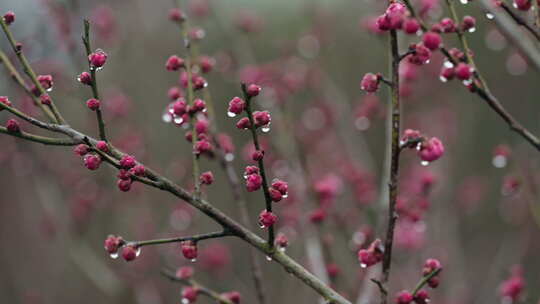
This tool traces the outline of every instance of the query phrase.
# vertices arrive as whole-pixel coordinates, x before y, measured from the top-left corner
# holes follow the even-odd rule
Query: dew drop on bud
[[[361,263],[360,266],[362,268],[367,268],[367,264],[363,263]]]
[[[137,247],[136,250],[135,254],[136,252],[136,257],[140,256],[140,255],[142,251],[141,247]]]
[[[475,29],[477,28],[473,27],[469,29],[468,32],[471,33],[475,32],[477,30]]]
[[[501,155],[497,155],[492,159],[492,163],[494,167],[499,168],[504,168],[507,164],[507,159],[505,156]]]
[[[266,260],[268,261],[272,261],[272,257],[268,256],[266,256]]]
[[[443,67],[449,68],[453,68],[454,66],[454,64],[453,63],[449,61],[445,61],[443,65],[445,66]]]
[[[288,193],[284,195],[282,195],[283,200],[284,199],[288,198]]]
[[[237,116],[237,114],[229,111],[227,112],[227,116],[233,118]]]
[[[278,250],[283,253],[286,251],[286,247],[281,246],[277,248],[279,249]],[[270,259],[271,261],[271,258]]]
[[[265,229],[265,225],[261,224],[259,224],[259,226],[261,229]]]
[[[268,133],[270,131],[270,127],[268,126],[263,126],[261,129],[262,132],[264,133]]]
[[[449,80],[447,78],[441,75],[439,78],[441,82],[445,83]]]
[[[181,301],[182,304],[188,304],[191,302],[186,298],[182,298]]]
[[[170,114],[168,113],[164,113],[162,116],[162,121],[166,123],[170,123],[172,120],[172,118]]]
[[[117,252],[113,252],[115,253],[111,253],[109,256],[113,259],[117,259],[119,257],[119,253]]]
[[[47,92],[51,92],[53,89],[52,85],[51,87],[47,88],[45,91]]]
[[[230,153],[226,153],[228,154],[225,154],[225,160],[229,162],[233,161],[234,159],[234,154]]]
[[[494,19],[495,16],[494,15],[490,13],[486,13],[486,18],[490,20]]]
[[[460,0],[461,3],[465,5],[466,4],[468,4],[469,0]]]
[[[421,165],[424,166],[428,166],[430,162],[428,161],[421,161]]]
[[[182,124],[183,122],[183,118],[179,116],[175,116],[174,119],[174,123],[178,125]]]

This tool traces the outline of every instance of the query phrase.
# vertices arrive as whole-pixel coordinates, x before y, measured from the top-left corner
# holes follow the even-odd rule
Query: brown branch
[[[505,2],[501,1],[497,3],[517,24],[523,27],[530,33],[534,36],[536,40],[540,41],[540,33],[530,25],[528,23],[525,19],[512,10]]]

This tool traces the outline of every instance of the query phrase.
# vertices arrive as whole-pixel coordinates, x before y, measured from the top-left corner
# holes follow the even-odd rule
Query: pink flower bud
[[[239,129],[247,129],[251,128],[251,124],[248,118],[247,117],[243,117],[237,122],[236,127]]]
[[[109,151],[108,144],[104,141],[98,141],[96,144],[96,148],[101,151],[107,153]]]
[[[194,152],[197,154],[211,153],[213,150],[213,148],[209,140],[205,139],[201,139],[195,144],[195,148]]]
[[[9,119],[6,124],[6,128],[8,132],[15,133],[19,133],[20,131],[20,126],[17,120],[13,119]]]
[[[213,173],[210,171],[208,171],[201,174],[199,179],[200,179],[201,184],[210,185],[213,183],[214,179]]]
[[[100,107],[100,101],[98,99],[92,98],[90,100],[89,98],[86,102],[87,107],[91,110],[94,111],[98,110]]]
[[[209,126],[209,121],[205,119],[199,119],[195,124],[195,129],[197,134],[205,134],[208,132]]]
[[[408,304],[412,302],[413,300],[413,296],[409,291],[403,290],[405,291],[400,291],[396,296],[396,300],[394,301],[398,304]]]
[[[51,102],[51,97],[47,94],[46,93],[41,95],[40,96],[40,102],[44,105],[51,105],[52,101]]]
[[[169,10],[169,19],[172,21],[177,22],[181,22],[185,21],[186,17],[184,13],[184,12],[177,8],[173,8]]]
[[[380,77],[372,73],[368,73],[366,74],[365,74],[361,81],[361,89],[369,93],[373,93],[377,91],[379,87],[379,85]]]
[[[104,243],[104,247],[106,251],[110,254],[113,254],[119,251],[120,246],[124,244],[124,240],[120,237],[119,236],[109,235],[106,239]]]
[[[241,298],[241,294],[237,291],[230,291],[232,292],[227,292],[222,294],[222,296],[230,301],[235,304],[240,304]]]
[[[126,169],[130,169],[136,165],[136,161],[135,157],[129,155],[125,155],[120,159],[119,163],[122,168]]]
[[[311,222],[317,224],[317,223],[321,223],[325,220],[327,215],[324,209],[320,208],[317,208],[310,213],[309,218]]]
[[[11,101],[9,100],[7,96],[0,96],[0,103],[2,103],[4,105],[11,107],[12,105]],[[4,108],[0,108],[0,111],[4,110],[2,109]]]
[[[454,21],[450,18],[445,18],[441,20],[440,25],[444,33],[452,33],[456,31],[456,25]]]
[[[208,86],[208,84],[205,78],[201,76],[197,75],[192,78],[192,81],[194,90],[199,90],[204,88]]]
[[[176,115],[181,116],[185,114],[187,110],[187,105],[185,100],[183,99],[185,98],[180,98],[178,99],[173,104],[173,113]]]
[[[10,25],[15,21],[15,13],[11,11],[8,11],[3,17],[4,22],[9,26]]]
[[[257,174],[251,174],[247,176],[246,181],[246,187],[248,192],[252,192],[256,191],[261,188],[262,183],[262,179],[261,175]]]
[[[466,80],[470,79],[473,73],[473,71],[471,67],[465,63],[459,63],[455,69],[456,75],[457,78],[461,80]]]
[[[213,68],[215,64],[215,59],[211,57],[207,56],[200,56],[199,59],[199,65],[201,69],[202,73],[209,73]]]
[[[370,245],[367,249],[363,249],[359,250],[358,254],[358,258],[360,263],[362,267],[368,267],[376,264],[382,261],[383,255],[383,248],[382,243],[380,239],[375,239]]]
[[[137,249],[132,245],[127,245],[122,248],[122,257],[123,257],[125,261],[134,261],[137,256]]]
[[[258,161],[263,159],[264,155],[264,151],[257,150],[252,153],[251,157],[253,161]]]
[[[426,47],[432,51],[436,50],[440,48],[442,44],[442,40],[440,35],[438,33],[432,32],[427,32],[422,36],[423,43]]]
[[[442,265],[439,260],[431,258],[425,261],[423,271],[423,275],[426,276],[430,274],[432,272],[439,269],[442,269]]]
[[[248,84],[246,91],[247,95],[253,97],[258,96],[260,92],[263,89],[258,85],[254,84],[250,84],[249,86]]]
[[[229,112],[234,114],[237,115],[243,112],[246,106],[246,104],[244,100],[238,97],[234,97],[229,103],[228,113]]]
[[[423,290],[419,290],[414,297],[414,302],[417,304],[428,304],[430,301],[429,295],[427,291],[422,289]]]
[[[137,164],[139,165],[135,165],[133,168],[129,169],[129,173],[136,176],[145,176],[146,174],[146,168],[143,166],[145,165]]]
[[[108,55],[105,52],[101,50],[96,50],[95,52],[91,53],[88,57],[90,64],[93,68],[99,68],[103,67],[107,60]]]
[[[199,41],[205,38],[206,32],[201,28],[192,28],[188,34],[190,39],[194,40],[195,41]]]
[[[282,200],[282,196],[281,192],[273,188],[269,188],[268,190],[269,194],[270,197],[273,202],[278,202]]]
[[[425,161],[429,162],[434,161],[438,159],[443,155],[445,150],[443,144],[438,138],[434,137],[427,140],[429,141],[424,141],[421,146],[421,148],[418,152],[419,155],[422,160]]]
[[[252,174],[259,174],[259,168],[256,166],[247,166],[245,169],[244,173],[244,177],[247,178],[247,176],[248,176]]]
[[[461,27],[463,31],[467,31],[475,28],[476,26],[476,20],[474,17],[468,16],[464,16],[463,18]]]
[[[193,260],[197,258],[198,253],[196,244],[192,241],[186,241],[181,243],[181,250],[184,257],[189,260]]]
[[[403,24],[403,30],[406,34],[413,35],[417,33],[420,29],[420,25],[418,21],[414,18],[412,18],[405,20],[405,22]]]
[[[258,127],[267,126],[271,121],[271,117],[269,112],[267,111],[255,111],[253,114],[253,119],[256,127]]]
[[[259,218],[259,225],[260,223],[261,227],[266,228],[273,226],[277,221],[277,217],[274,213],[264,210],[260,213]]]
[[[440,76],[442,80],[451,80],[454,78],[455,74],[455,68],[453,67],[447,67],[443,66],[442,70],[441,68]]]
[[[172,86],[168,91],[168,95],[169,99],[174,101],[175,100],[183,96],[181,89],[175,86]]]
[[[522,11],[527,11],[531,8],[532,2],[531,0],[514,0],[514,7]]]
[[[206,108],[206,104],[204,100],[198,98],[193,101],[193,105],[191,111],[189,111],[193,113],[200,112],[204,112],[204,111]]]
[[[51,75],[38,75],[37,78],[37,80],[40,84],[44,90],[48,90],[52,88],[53,86],[53,79]]]
[[[98,155],[92,154],[86,154],[83,159],[85,167],[90,170],[97,170],[99,167],[101,163],[101,159]]]
[[[275,245],[281,248],[286,248],[288,245],[288,239],[284,233],[278,233],[275,239]]]
[[[391,25],[389,20],[386,15],[382,15],[376,18],[376,26],[378,30],[383,31],[387,31],[391,29]]]
[[[76,155],[82,156],[86,155],[89,151],[89,147],[87,145],[83,144],[78,144],[80,145],[75,146],[74,150],[73,150]]]
[[[189,279],[193,276],[194,272],[194,271],[193,267],[187,266],[181,266],[176,272],[176,277],[180,278],[181,279]]]
[[[195,287],[191,286],[187,286],[183,288],[182,293],[182,299],[185,299],[188,303],[192,303],[196,302],[199,290]]]
[[[169,57],[166,63],[166,69],[169,71],[176,71],[185,66],[185,64],[184,59],[181,58],[176,55],[173,55]]]
[[[283,196],[287,195],[288,191],[288,186],[287,182],[280,180],[277,179],[273,181],[271,187],[279,191]]]
[[[431,50],[422,44],[416,44],[411,46],[411,47],[414,51],[413,55],[408,56],[408,61],[413,64],[418,65],[423,65],[429,63],[431,56]]]
[[[91,85],[92,83],[92,78],[90,73],[85,71],[78,75],[77,80],[81,83],[87,85]]]
[[[130,179],[119,179],[117,182],[117,186],[120,191],[124,192],[128,192],[131,188],[132,180]]]
[[[131,174],[128,170],[122,169],[120,169],[117,175],[118,178],[122,180],[130,180],[131,178]]]

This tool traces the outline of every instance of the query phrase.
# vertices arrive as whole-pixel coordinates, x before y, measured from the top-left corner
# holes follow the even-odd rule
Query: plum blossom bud
[[[174,100],[173,101],[183,96],[181,89],[178,87],[174,86],[169,89],[167,94],[170,100]]]
[[[413,35],[417,33],[420,29],[420,25],[418,21],[414,18],[410,18],[410,19],[405,20],[403,24],[403,30],[406,34]]]
[[[248,176],[252,174],[259,174],[259,168],[256,166],[247,166],[245,169],[244,173],[244,177],[247,178],[247,176]]]
[[[183,288],[182,293],[182,299],[186,301],[188,302],[186,303],[192,303],[196,302],[199,291],[198,288],[191,286],[187,286]]]
[[[256,191],[261,188],[262,182],[262,176],[258,174],[251,174],[246,177],[246,188],[248,192],[252,192]]]
[[[199,65],[201,69],[202,73],[209,73],[213,68],[215,64],[215,59],[211,57],[207,56],[200,56],[199,59]]]
[[[12,11],[8,11],[3,17],[4,22],[9,26],[10,25],[15,21],[15,13]]]
[[[254,97],[259,95],[262,89],[259,85],[253,84],[251,84],[247,86],[246,92],[248,96]]]
[[[456,75],[457,78],[461,80],[468,80],[472,77],[473,71],[473,70],[468,64],[464,63],[459,63],[456,67],[455,69]]]
[[[415,51],[412,55],[408,56],[408,61],[413,64],[417,65],[421,65],[429,63],[431,56],[431,50],[422,44],[415,44],[409,47]]]
[[[401,29],[402,27],[403,22],[408,13],[408,11],[404,4],[397,2],[393,2],[395,3],[390,4],[385,13],[385,18],[388,20],[390,29]]]
[[[202,112],[205,110],[206,106],[206,104],[204,100],[200,99],[196,99],[193,101],[193,105],[191,111],[190,111],[191,113]]]
[[[125,169],[130,169],[136,165],[136,161],[135,157],[128,155],[124,155],[120,160],[120,166]]]
[[[138,254],[137,251],[139,250],[132,245],[127,245],[122,248],[122,257],[123,257],[125,261],[134,261]]]
[[[425,277],[434,271],[440,269],[442,269],[442,265],[439,260],[431,258],[425,261],[423,270],[422,272]]]
[[[267,228],[273,226],[277,221],[277,216],[273,213],[266,210],[263,210],[259,215],[259,223],[262,228]]]
[[[317,208],[310,213],[309,218],[311,222],[316,224],[321,223],[324,221],[327,215],[324,209],[320,208]]]
[[[203,40],[206,34],[205,30],[201,28],[192,28],[188,34],[190,39],[191,39],[195,41],[198,41]]]
[[[259,127],[266,126],[271,123],[271,117],[269,112],[267,111],[255,111],[253,114],[253,118],[255,126],[255,127]]]
[[[213,150],[212,144],[211,144],[209,140],[205,139],[200,139],[202,140],[197,141],[195,145],[194,153],[198,155],[201,154],[207,153],[211,153]]]
[[[86,102],[87,107],[91,110],[94,111],[98,110],[100,107],[100,101],[98,99],[92,98],[90,100],[89,98]]]
[[[173,55],[169,57],[166,63],[166,69],[169,71],[176,71],[185,66],[185,64],[184,59],[181,58],[176,55]]]
[[[409,291],[403,290],[405,291],[400,291],[396,296],[396,300],[394,301],[398,304],[408,304],[412,302],[413,300],[413,296]]]
[[[98,141],[96,144],[96,148],[101,151],[107,153],[109,151],[108,144],[104,141]]]
[[[273,188],[269,188],[268,191],[270,197],[273,202],[277,202],[281,201],[283,196],[282,195],[279,191]]]
[[[2,103],[4,105],[11,107],[12,105],[11,101],[9,100],[7,96],[0,96],[0,103]],[[2,109],[4,108],[0,108],[0,111],[4,110]]]
[[[89,147],[87,145],[83,144],[78,144],[73,150],[76,155],[82,156],[86,155],[89,151]]]
[[[193,267],[187,266],[181,266],[176,272],[176,277],[178,277],[180,279],[189,279],[193,276],[194,272],[194,271]]]
[[[169,10],[169,15],[168,15],[170,20],[176,22],[181,22],[185,21],[186,17],[184,12],[177,8],[173,8]]]
[[[15,133],[19,133],[20,131],[20,126],[17,120],[13,119],[9,119],[6,124],[6,128],[8,132]]]
[[[451,80],[454,78],[455,74],[455,68],[453,67],[449,67],[443,66],[441,70],[440,75],[441,80],[446,81]]]
[[[83,159],[85,167],[90,170],[97,170],[99,167],[101,163],[101,159],[98,155],[92,154],[86,154]]]
[[[89,55],[88,58],[89,61],[91,66],[94,68],[99,68],[103,67],[107,60],[108,55],[103,51],[98,49],[99,50],[97,50]]]
[[[277,190],[283,195],[287,195],[288,191],[288,186],[287,182],[277,179],[273,181],[271,187]]]
[[[129,169],[129,173],[136,176],[144,176],[146,173],[146,168],[143,166],[145,165],[137,164],[139,165],[135,165],[133,168]]]
[[[192,241],[186,241],[181,243],[181,250],[184,257],[189,260],[193,260],[197,258],[198,252],[196,243]]]
[[[434,161],[438,159],[443,155],[445,150],[443,144],[438,138],[434,137],[428,140],[423,142],[419,151],[418,152],[419,155],[422,160],[428,162]]]
[[[117,175],[118,178],[122,180],[130,180],[131,178],[131,174],[128,170],[122,169],[120,169]]]
[[[522,11],[527,11],[531,8],[532,4],[532,0],[514,0],[514,4],[513,2],[514,7]]]
[[[229,116],[237,115],[243,112],[246,106],[246,104],[244,100],[238,97],[234,97],[229,103],[228,112],[233,114],[229,114]]]
[[[44,90],[48,90],[52,88],[54,83],[53,84],[53,79],[52,75],[38,75],[37,78],[37,80],[40,84]]]
[[[275,245],[279,247],[280,248],[286,248],[288,245],[288,239],[284,233],[278,233],[275,239]]]
[[[208,132],[209,126],[209,121],[205,119],[199,119],[195,124],[195,129],[197,134],[205,134]]]
[[[247,129],[251,128],[251,124],[248,118],[247,117],[243,117],[236,123],[236,127],[239,129]]]
[[[199,179],[200,179],[201,184],[210,185],[213,183],[214,179],[213,173],[210,171],[208,171],[201,174]]]
[[[423,289],[421,290],[419,290],[414,297],[414,302],[417,304],[428,304],[430,301],[429,295],[427,291]]]
[[[382,261],[383,255],[383,251],[384,251],[382,243],[380,239],[375,239],[370,245],[367,249],[362,249],[358,251],[358,257],[361,267],[368,267],[376,264]]]
[[[119,248],[124,244],[124,240],[120,237],[119,236],[109,235],[106,239],[104,243],[104,247],[106,251],[110,254],[114,254],[114,253],[118,252]]]
[[[379,76],[372,73],[366,73],[362,79],[361,82],[361,89],[369,93],[373,93],[377,91],[379,87],[380,78]]]
[[[476,20],[474,17],[468,16],[464,16],[462,22],[461,27],[463,31],[468,31],[474,29],[476,26]]]
[[[235,304],[240,304],[241,298],[241,294],[237,291],[230,291],[232,292],[227,292],[222,294],[222,296],[230,301]]]
[[[192,81],[194,90],[199,90],[204,88],[208,86],[208,84],[205,78],[201,76],[197,75],[193,77]]]
[[[117,186],[120,191],[124,192],[128,192],[131,188],[132,180],[130,179],[119,179],[117,182]]]
[[[432,51],[436,50],[440,48],[442,44],[442,40],[441,36],[437,33],[433,32],[428,32],[423,35],[422,39],[423,43],[426,47]]]
[[[187,110],[187,105],[185,99],[181,97],[182,98],[179,98],[174,102],[172,106],[173,112],[176,115],[181,116],[185,114]]]
[[[500,284],[499,289],[499,293],[504,302],[514,303],[519,300],[523,292],[525,286],[525,282],[522,271],[521,267],[513,267],[511,276]]]
[[[390,21],[389,20],[386,15],[382,15],[376,18],[376,26],[379,31],[387,31],[391,29]]]
[[[40,102],[44,105],[51,105],[52,101],[51,102],[51,97],[47,94],[46,93],[41,95],[40,96]]]
[[[81,83],[87,85],[91,85],[92,83],[92,78],[90,73],[85,71],[78,75],[77,80]]]
[[[450,18],[445,18],[441,20],[440,24],[441,28],[444,33],[452,33],[456,31],[456,25],[454,21]]]
[[[258,150],[257,150],[252,153],[251,157],[253,161],[259,161],[263,159],[264,157],[264,151]]]

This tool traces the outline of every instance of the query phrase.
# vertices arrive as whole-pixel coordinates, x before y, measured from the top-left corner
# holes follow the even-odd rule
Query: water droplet
[[[486,18],[490,20],[494,19],[495,16],[494,15],[490,13],[486,13]]]
[[[261,229],[265,229],[266,228],[264,224],[259,223],[259,226]]]
[[[446,61],[443,63],[444,67],[449,68],[453,68],[454,66],[454,64],[453,63],[449,61]]]
[[[466,80],[463,80],[463,84],[466,86],[470,85],[472,82],[472,80],[470,79]]]
[[[288,198],[288,193],[284,194],[286,195],[282,195],[283,200],[284,199]]]
[[[365,90],[365,86],[363,85],[361,85],[361,90]]]
[[[429,64],[430,63],[430,59],[429,59],[425,61],[424,64]]]
[[[421,161],[421,165],[424,166],[428,166],[430,162],[428,161]]]
[[[361,263],[360,266],[362,268],[367,268],[367,264],[363,263]]]
[[[115,253],[111,253],[110,256],[112,259],[117,259],[119,257],[119,253],[117,252],[113,252]]]
[[[228,154],[225,154],[225,160],[229,162],[233,161],[234,159],[234,154],[230,153],[226,153]]]
[[[137,247],[136,250],[136,257],[140,256],[140,255],[142,251],[141,247]]]
[[[461,0],[459,1],[463,4],[468,4],[469,0]]]
[[[170,123],[172,120],[172,118],[170,114],[168,113],[164,113],[162,116],[162,121],[166,123]]]
[[[186,298],[182,298],[181,301],[182,304],[188,304],[191,302]]]
[[[278,250],[283,253],[286,251],[286,247],[281,246],[277,248],[279,249]]]
[[[439,78],[441,82],[445,83],[449,80],[447,78],[441,75]]]
[[[237,116],[237,114],[229,111],[227,112],[227,116],[233,118]]]
[[[263,133],[267,133],[271,130],[270,129],[269,125],[265,125],[267,126],[263,126],[261,129],[261,130]]]
[[[193,263],[197,261],[197,259],[195,258],[191,259],[190,258],[190,262],[194,262]]]
[[[469,29],[468,32],[471,33],[475,32],[477,30],[475,29],[477,28],[473,27]]]
[[[505,156],[501,155],[497,155],[492,159],[492,163],[494,167],[499,168],[504,168],[507,164],[507,159]]]
[[[368,117],[362,116],[356,119],[354,123],[356,128],[361,131],[365,131],[369,129],[370,125],[370,121]]]
[[[266,260],[268,261],[272,261],[272,257],[270,256],[266,256]]]
[[[53,89],[52,85],[51,87],[50,87],[44,91],[48,92],[51,92]]]
[[[174,119],[174,123],[178,125],[182,124],[184,121],[182,117],[180,116],[175,116]]]

